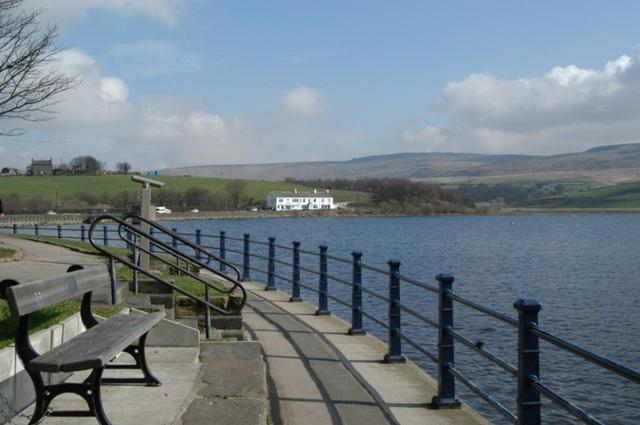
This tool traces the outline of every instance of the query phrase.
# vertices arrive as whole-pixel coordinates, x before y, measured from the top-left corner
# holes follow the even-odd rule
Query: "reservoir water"
[[[381,268],[392,258],[401,260],[402,275],[435,284],[434,276],[440,272],[455,275],[454,292],[515,318],[514,301],[519,298],[536,298],[542,305],[540,327],[570,341],[636,369],[640,368],[640,214],[603,215],[561,215],[515,216],[297,218],[164,222],[182,232],[194,233],[199,228],[203,234],[216,236],[223,229],[228,237],[241,238],[243,233],[249,233],[252,240],[266,242],[268,237],[275,237],[277,244],[289,246],[294,239],[300,241],[302,249],[317,252],[318,245],[327,244],[330,255],[348,258],[353,250],[362,251],[364,263]],[[640,424],[640,387],[541,341],[541,380],[606,423],[617,424]],[[481,341],[486,349],[516,365],[516,330],[455,304],[455,328],[474,341]],[[511,409],[515,409],[515,379],[458,343],[456,347],[456,367]],[[437,318],[437,301],[433,293],[402,283],[402,302],[432,318]],[[402,330],[435,354],[437,337],[435,330],[405,315]],[[458,383],[459,396],[497,423],[508,423]],[[554,408],[550,401],[543,399],[545,423],[578,423],[570,415]],[[364,270],[363,285],[386,295],[388,278]],[[386,321],[387,306],[369,296],[364,301],[366,311]],[[436,371],[433,363],[404,344],[405,353],[435,377]],[[329,274],[350,280],[351,266],[330,260]],[[350,288],[330,281],[330,293],[349,302]],[[351,318],[347,309],[330,300],[330,310],[346,319]],[[365,321],[367,329],[385,340],[386,332],[371,321]],[[318,257],[302,255],[302,266],[317,269]],[[303,272],[302,282],[317,288],[317,276]],[[291,278],[291,268],[278,263],[276,274]],[[277,259],[290,262],[291,252],[277,248]],[[226,240],[227,249],[241,251],[242,241]],[[266,256],[267,246],[252,244],[252,252]],[[316,304],[317,294],[303,289],[302,297]],[[290,292],[290,283],[275,279],[279,288]],[[252,267],[266,269],[264,261],[252,258]],[[202,240],[207,245],[218,246],[216,237]],[[240,264],[241,256],[230,252],[227,257]],[[252,271],[252,279],[266,280],[264,275]]]

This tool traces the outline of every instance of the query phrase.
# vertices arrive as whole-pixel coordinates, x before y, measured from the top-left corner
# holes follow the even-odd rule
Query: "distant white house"
[[[328,189],[324,192],[320,192],[314,189],[313,192],[298,192],[297,189],[292,192],[270,192],[267,198],[267,208],[278,211],[301,210],[327,210],[336,209],[333,199]]]

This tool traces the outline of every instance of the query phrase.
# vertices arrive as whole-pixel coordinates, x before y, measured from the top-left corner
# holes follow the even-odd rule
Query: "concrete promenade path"
[[[0,262],[0,280],[11,279],[21,282],[25,282],[38,279],[55,274],[65,273],[70,264],[101,264],[107,262],[104,258],[94,255],[85,254],[58,246],[29,240],[0,233],[0,244],[17,251],[15,261]]]
[[[387,347],[382,341],[370,335],[354,336],[346,334],[350,324],[334,316],[315,316],[316,306],[302,302],[289,302],[289,294],[279,291],[264,291],[264,283],[246,282],[245,286],[250,292],[249,302],[243,313],[245,322],[250,331],[262,344],[267,367],[271,416],[275,424],[339,425],[343,424],[464,425],[490,423],[466,405],[458,410],[431,410],[428,405],[437,388],[436,382],[410,360],[403,364],[386,364],[381,362]]]
[[[465,425],[490,424],[487,420],[465,405],[460,410],[432,410],[427,407],[436,390],[437,382],[411,361],[401,364],[387,364],[380,362],[387,348],[385,343],[370,335],[352,336],[346,334],[350,324],[334,316],[315,316],[316,307],[306,302],[289,302],[289,294],[281,291],[265,291],[263,282],[244,282],[250,297],[243,314],[247,331],[261,344],[266,370],[266,396],[269,406],[268,421],[261,414],[253,415],[262,419],[255,424],[357,425],[401,424],[412,425]],[[248,408],[241,403],[242,393],[220,396],[215,400],[208,397],[197,399],[203,383],[211,375],[209,386],[235,382],[235,387],[246,388],[248,401],[257,400],[256,385],[238,385],[256,378],[227,376],[222,372],[237,373],[256,371],[245,367],[242,359],[208,358],[211,369],[208,375],[202,371],[202,351],[195,349],[154,348],[151,352],[150,366],[163,382],[163,386],[156,388],[124,387],[105,387],[103,398],[105,409],[115,425],[193,425],[208,424],[251,425],[236,412]],[[0,235],[0,243],[21,251],[21,260],[0,263],[0,280],[9,278],[24,282],[56,273],[63,273],[70,264],[93,264],[105,262],[101,257],[75,252],[61,247]],[[44,423],[77,425],[96,424],[93,418],[51,418],[46,419]],[[238,408],[217,411],[212,417],[208,412],[221,404],[223,400],[228,400]],[[74,408],[78,401],[72,396],[58,400],[64,408]],[[27,422],[23,416],[12,422],[21,425]]]

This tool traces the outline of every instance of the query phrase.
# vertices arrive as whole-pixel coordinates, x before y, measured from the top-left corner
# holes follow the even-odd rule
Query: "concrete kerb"
[[[8,422],[16,413],[21,411],[35,401],[35,396],[31,382],[16,353],[14,344],[0,350],[0,398],[0,424]],[[30,339],[33,346],[39,353],[44,353],[85,331],[80,318],[79,312],[51,327],[31,335]],[[70,374],[49,374],[47,379],[50,384],[59,383],[66,379]]]
[[[306,303],[289,303],[289,294],[279,291],[263,291],[264,282],[244,282],[245,287],[256,295],[271,302],[303,323],[319,332],[372,388],[389,407],[398,421],[403,424],[480,424],[489,425],[490,422],[464,403],[460,410],[431,410],[426,407],[437,390],[437,382],[410,359],[401,364],[387,364],[380,362],[387,350],[387,344],[370,334],[353,336],[347,334],[350,324],[336,316],[318,316],[314,314],[316,306]]]

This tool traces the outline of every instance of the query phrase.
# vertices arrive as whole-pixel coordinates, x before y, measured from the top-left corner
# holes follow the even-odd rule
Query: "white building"
[[[318,192],[315,188],[313,192],[299,192],[295,189],[294,192],[270,192],[267,198],[267,208],[278,211],[301,210],[324,210],[337,209],[333,201],[333,197],[329,194],[329,190],[322,192]]]

